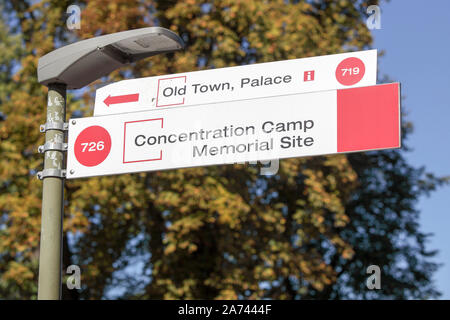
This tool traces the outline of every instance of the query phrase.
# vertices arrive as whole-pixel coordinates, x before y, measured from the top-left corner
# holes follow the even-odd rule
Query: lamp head
[[[159,27],[149,27],[115,33],[80,41],[57,49],[41,57],[38,62],[38,82],[47,86],[53,83],[61,83],[66,84],[68,89],[79,89],[119,68],[128,64],[154,55],[176,51],[184,48],[184,44],[181,38],[173,32],[167,29]]]

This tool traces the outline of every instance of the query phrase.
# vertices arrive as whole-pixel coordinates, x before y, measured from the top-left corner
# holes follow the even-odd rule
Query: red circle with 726
[[[337,81],[343,85],[349,86],[358,83],[363,77],[365,73],[365,65],[361,59],[354,57],[350,57],[352,58],[347,58],[340,62],[336,69],[336,77]]]
[[[100,126],[91,126],[84,129],[78,136],[75,142],[74,149],[75,156],[79,163],[83,165],[88,167],[92,167],[97,165],[101,163],[106,159],[109,154],[111,147],[111,138],[107,130]]]

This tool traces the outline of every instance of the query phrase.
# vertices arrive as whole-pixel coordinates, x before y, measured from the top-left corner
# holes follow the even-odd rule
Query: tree
[[[430,279],[437,266],[428,260],[434,253],[425,249],[426,236],[418,231],[418,213],[414,207],[419,195],[432,190],[442,181],[406,163],[403,149],[346,156],[346,155],[281,160],[278,174],[271,177],[260,176],[258,166],[228,165],[66,181],[65,236],[64,265],[79,264],[82,271],[82,288],[79,295],[66,291],[65,298],[97,299],[109,295],[109,288],[120,287],[125,289],[117,295],[123,298],[275,298],[280,299],[370,297],[425,298],[438,296]],[[128,69],[114,72],[109,78],[117,81],[131,72],[135,77],[155,75],[335,53],[366,48],[371,44],[371,36],[365,24],[365,10],[369,1],[277,1],[237,0],[213,1],[186,0],[182,1],[92,0],[83,2],[81,28],[77,34],[80,39],[150,25],[160,25],[179,33],[188,45],[185,51],[141,61]],[[64,12],[69,3],[64,1],[7,1],[5,7],[19,27],[5,34],[9,38],[16,32],[22,37],[19,71],[14,74],[10,68],[1,111],[9,121],[2,121],[1,147],[0,252],[0,270],[5,270],[0,280],[0,294],[6,297],[36,297],[38,238],[40,222],[40,182],[32,178],[32,173],[40,167],[42,159],[34,151],[43,140],[37,125],[43,122],[46,89],[37,83],[35,72],[38,58],[74,36],[65,29]],[[69,114],[89,116],[94,86],[71,98]],[[376,263],[383,269],[382,291],[365,290],[366,267]],[[131,267],[139,276],[134,278],[124,271]],[[10,66],[13,58],[1,59],[1,65]]]

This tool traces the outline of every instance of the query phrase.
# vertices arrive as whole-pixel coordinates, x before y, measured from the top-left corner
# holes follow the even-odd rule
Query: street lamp
[[[40,127],[41,132],[45,132],[45,144],[39,147],[39,152],[44,153],[44,170],[38,173],[38,177],[43,180],[42,214],[39,269],[38,299],[55,300],[61,299],[62,240],[63,194],[65,173],[63,152],[67,150],[67,146],[65,142],[65,132],[68,126],[65,122],[66,104],[66,89],[79,89],[121,67],[126,65],[157,54],[172,52],[184,48],[184,43],[178,35],[167,29],[159,27],[149,27],[110,34],[80,41],[57,49],[40,58],[38,62],[38,82],[48,87],[47,122]]]
[[[38,80],[40,84],[49,85],[55,83],[62,83],[66,85],[68,89],[79,89],[119,68],[128,64],[157,54],[171,52],[182,49],[184,45],[182,40],[178,35],[167,29],[158,27],[141,28],[92,38],[74,43],[55,50],[40,58],[38,64]]]

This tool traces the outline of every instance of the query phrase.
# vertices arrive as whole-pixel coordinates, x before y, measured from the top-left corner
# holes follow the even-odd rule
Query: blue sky
[[[401,83],[403,99],[402,109],[407,111],[407,119],[413,123],[414,129],[406,144],[414,150],[405,154],[409,162],[416,167],[424,166],[431,172],[439,176],[450,176],[450,35],[450,0],[437,0],[431,1],[417,0],[401,1],[395,0],[388,3],[381,2],[381,29],[372,31],[375,41],[372,47],[385,51],[385,55],[378,60],[380,76],[387,75],[393,80]],[[434,260],[443,264],[434,277],[437,287],[443,294],[442,299],[450,299],[450,186],[444,186],[429,196],[421,198],[417,208],[421,211],[421,231],[434,234],[428,244],[428,249],[438,249],[439,253]]]

